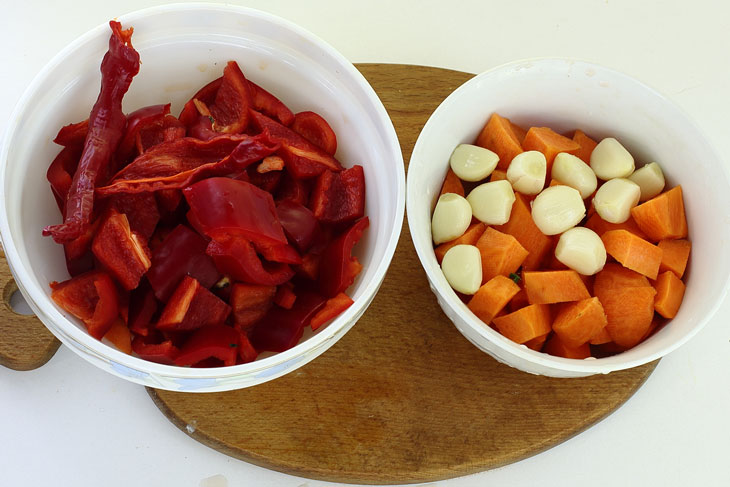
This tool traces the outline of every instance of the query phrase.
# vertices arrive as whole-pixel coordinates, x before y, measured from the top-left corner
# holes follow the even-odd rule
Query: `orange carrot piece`
[[[587,342],[601,330],[606,327],[607,319],[602,306],[598,298],[592,297],[563,306],[555,318],[552,325],[553,330],[560,337],[561,341],[571,348],[578,348]]]
[[[446,193],[453,193],[457,194],[461,196],[465,196],[465,192],[461,181],[455,173],[449,167],[440,192],[440,196]]]
[[[540,352],[549,335],[550,334],[544,334],[546,335],[539,336],[525,342],[524,345],[531,349]]]
[[[666,239],[681,239],[687,237],[688,231],[681,186],[679,185],[633,208],[630,213],[639,227],[648,237],[649,241],[656,242]]]
[[[652,279],[656,279],[662,258],[662,249],[643,239],[625,230],[612,230],[602,234],[601,239],[604,244],[607,253],[613,257],[625,267],[635,271]]]
[[[520,144],[521,145],[527,133],[527,130],[516,124],[510,121],[510,126],[517,139]]]
[[[577,301],[590,298],[590,294],[578,273],[573,270],[560,270],[556,271],[527,271],[523,273],[524,285],[530,304],[548,304],[564,302]]]
[[[685,291],[685,285],[680,278],[675,275],[673,271],[666,271],[658,276],[654,284],[657,293],[654,302],[654,308],[663,318],[674,318],[678,311],[682,302]]]
[[[494,323],[498,331],[506,337],[517,343],[525,343],[537,337],[548,334],[551,330],[551,324],[550,307],[547,305],[536,304],[527,306],[509,314],[494,319]]]
[[[607,317],[607,323],[606,328],[611,337],[613,342],[622,347],[632,347],[640,342],[650,327],[654,314],[654,297],[657,291],[652,287],[632,287],[628,288],[617,288],[598,295]]]
[[[499,156],[498,169],[506,170],[514,157],[523,151],[520,141],[519,136],[515,131],[510,121],[494,112],[491,116],[480,133],[476,141],[476,145],[486,148],[494,152]]]
[[[131,343],[132,339],[130,330],[121,318],[117,318],[112,325],[103,338],[107,340],[115,346],[118,350],[127,354],[132,354],[132,348]]]
[[[513,281],[507,277],[499,275],[494,277],[480,287],[479,289],[469,301],[467,305],[470,310],[481,320],[486,324],[490,324],[494,320],[497,315],[520,290],[519,286]]]
[[[590,156],[597,143],[596,141],[589,137],[583,132],[579,130],[576,130],[573,136],[573,140],[581,147],[573,154],[575,155],[588,164],[590,163]]]
[[[617,224],[611,223],[604,220],[597,213],[593,213],[588,219],[584,225],[585,227],[590,229],[600,236],[609,231],[614,230],[626,230],[643,239],[647,240],[647,236],[640,229],[632,217],[631,217],[625,222]]]
[[[511,235],[500,232],[489,226],[482,234],[475,245],[480,250],[482,269],[482,283],[485,283],[497,275],[509,276],[509,274],[516,272],[522,264],[528,255],[528,251]]]
[[[499,169],[495,169],[491,174],[490,178],[490,182],[502,180],[507,180],[506,171],[504,170]]]
[[[543,352],[555,356],[574,359],[584,359],[591,356],[590,346],[586,343],[576,347],[571,347],[566,343],[557,335],[553,335],[545,344],[543,348]]]
[[[507,307],[509,312],[513,312],[530,304],[527,298],[527,295],[524,288],[520,288],[520,290],[510,301]]]
[[[663,250],[659,272],[663,272],[670,270],[675,273],[678,278],[682,278],[687,264],[691,249],[691,244],[689,240],[683,239],[675,240],[662,240],[656,245]]]
[[[651,285],[646,277],[636,272],[615,263],[607,263],[602,270],[596,274],[593,286],[593,294],[601,299],[601,294],[620,288],[647,287],[651,287]]]
[[[317,330],[321,325],[338,316],[355,302],[352,299],[344,293],[341,293],[326,301],[323,307],[311,318],[310,325],[313,331]]]
[[[523,268],[527,270],[532,270],[538,268],[547,253],[551,247],[551,239],[540,231],[533,221],[531,214],[531,210],[526,198],[521,193],[515,193],[516,199],[512,207],[509,221],[503,225],[493,227],[500,232],[512,235],[529,253],[523,264]]]
[[[596,334],[590,338],[588,343],[592,345],[599,345],[611,342],[612,340],[610,335],[606,327],[602,327]]]
[[[660,326],[664,324],[667,320],[663,318],[656,313],[649,328],[641,340],[642,342],[653,334]]]
[[[558,153],[563,152],[574,153],[580,149],[580,145],[576,142],[555,132],[551,129],[547,127],[531,127],[528,131],[522,145],[524,151],[536,150],[541,152],[545,155],[547,162],[547,175],[551,174],[551,170],[554,159]]]
[[[480,222],[470,225],[464,234],[451,241],[440,244],[434,250],[438,262],[441,263],[446,252],[454,246],[460,244],[475,245],[484,232],[487,227],[485,223]]]

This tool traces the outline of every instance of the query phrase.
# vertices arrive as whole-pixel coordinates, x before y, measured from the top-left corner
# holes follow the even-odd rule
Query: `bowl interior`
[[[648,362],[669,352],[691,337],[712,315],[727,293],[730,258],[727,247],[730,240],[730,187],[725,166],[693,123],[671,102],[643,84],[625,75],[592,64],[559,59],[544,59],[508,64],[477,76],[452,93],[434,113],[419,136],[409,166],[407,188],[407,208],[409,225],[418,254],[442,306],[452,308],[456,324],[473,341],[499,355],[547,367],[589,373],[604,372]],[[693,246],[685,281],[687,286],[683,304],[676,318],[647,341],[620,355],[603,359],[579,361],[557,358],[535,352],[511,342],[480,322],[456,296],[441,273],[433,252],[430,234],[430,215],[448,166],[450,152],[458,143],[473,143],[487,119],[494,111],[525,127],[542,125],[567,133],[579,128],[597,140],[609,136],[615,137],[627,147],[639,165],[656,160],[664,170],[668,188],[678,184],[682,185],[691,241]]]
[[[321,344],[332,338],[339,328],[352,325],[377,290],[394,251],[402,220],[404,201],[404,177],[401,152],[391,123],[377,96],[357,70],[347,60],[318,38],[286,21],[253,10],[223,6],[178,5],[173,8],[159,7],[121,17],[123,27],[134,26],[132,42],[141,55],[141,68],[124,100],[125,113],[144,106],[170,102],[172,114],[179,114],[184,103],[203,85],[220,76],[227,61],[236,60],[247,77],[276,95],[295,112],[312,109],[329,121],[338,137],[337,157],[346,166],[363,164],[367,186],[366,211],[372,224],[355,250],[365,268],[350,291],[357,304],[330,326],[279,357],[279,361],[314,345],[311,340]],[[46,325],[59,328],[88,348],[102,350],[117,360],[135,367],[158,366],[126,355],[96,343],[75,320],[69,320],[51,303],[48,282],[67,279],[62,247],[40,234],[44,226],[62,221],[46,180],[46,169],[60,149],[52,141],[61,126],[86,119],[100,88],[99,66],[107,46],[110,31],[105,24],[91,31],[61,52],[42,72],[27,91],[11,119],[3,148],[2,167],[3,208],[6,218],[2,233],[9,260],[20,286],[39,311],[47,316]],[[161,366],[185,374],[211,373]],[[260,368],[267,359],[254,362]]]

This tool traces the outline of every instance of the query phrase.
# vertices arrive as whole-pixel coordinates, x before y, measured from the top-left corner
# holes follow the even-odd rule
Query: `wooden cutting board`
[[[471,345],[456,329],[438,307],[412,245],[406,224],[385,282],[367,312],[345,337],[314,361],[283,377],[249,389],[221,393],[193,394],[147,389],[154,402],[173,423],[194,439],[228,455],[262,466],[294,475],[337,482],[382,484],[426,482],[469,474],[512,463],[550,448],[595,424],[627,400],[649,376],[658,362],[625,371],[579,379],[555,379],[530,375],[502,365]],[[415,140],[430,114],[449,93],[474,75],[430,67],[363,63],[357,66],[371,83],[390,114],[399,137],[405,161],[409,159]]]

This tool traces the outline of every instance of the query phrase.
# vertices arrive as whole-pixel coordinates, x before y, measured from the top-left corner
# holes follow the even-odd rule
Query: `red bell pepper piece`
[[[186,132],[189,137],[195,138],[201,140],[209,140],[220,135],[220,133],[214,131],[212,127],[212,117],[200,115],[196,120],[196,121],[189,125]]]
[[[121,318],[117,318],[113,322],[110,328],[103,337],[106,340],[116,347],[118,350],[131,355],[132,349],[131,343],[132,337],[129,329]]]
[[[355,302],[352,299],[344,293],[339,293],[338,295],[328,300],[325,304],[312,318],[310,322],[311,330],[316,331],[321,325],[338,316]]]
[[[91,222],[94,203],[94,189],[109,172],[113,155],[123,135],[127,119],[121,109],[122,99],[133,78],[139,70],[139,55],[131,45],[132,28],[121,30],[121,24],[115,21],[110,21],[112,32],[109,43],[109,49],[101,64],[102,80],[100,94],[90,113],[89,122],[89,131],[85,140],[83,152],[73,179],[66,203],[63,223],[44,228],[43,235],[52,235],[57,243],[69,242],[84,233]]]
[[[131,292],[130,298],[128,326],[131,331],[137,335],[146,336],[150,335],[153,319],[158,309],[158,302],[155,297],[152,289],[144,282],[139,287]]]
[[[175,364],[181,366],[192,366],[210,358],[215,358],[222,361],[224,366],[228,366],[235,365],[237,360],[239,343],[240,339],[238,331],[229,326],[220,324],[218,325],[210,325],[199,328],[187,339],[181,348],[180,353],[175,360]]]
[[[276,208],[278,217],[285,234],[289,240],[302,252],[306,252],[311,246],[314,240],[314,236],[319,229],[319,225],[317,220],[310,210],[304,206],[291,200],[279,201]]]
[[[251,166],[246,170],[247,178],[245,180],[265,191],[273,194],[276,190],[281,179],[282,175],[282,171],[275,171],[263,173],[259,173],[256,166]]]
[[[49,168],[46,175],[59,208],[63,212],[69,190],[72,184],[73,176],[76,170],[79,160],[81,154],[81,150],[73,147],[64,147],[54,159]]]
[[[55,143],[64,147],[69,147],[82,149],[88,132],[89,120],[87,119],[84,121],[67,125],[61,128],[54,140]]]
[[[157,329],[164,331],[184,331],[196,329],[208,325],[214,325],[223,323],[231,312],[231,307],[204,287],[195,279],[189,276],[185,276],[172,295],[164,308],[156,325]]]
[[[53,282],[50,285],[52,289],[51,297],[59,306],[79,319],[83,321],[90,335],[98,339],[102,338],[112,326],[114,321],[119,316],[119,299],[116,286],[108,274],[100,271],[92,271],[74,277],[61,283]]]
[[[184,276],[188,275],[196,279],[206,288],[213,286],[221,277],[211,257],[206,254],[207,240],[189,228],[184,225],[178,225],[159,245],[152,254],[152,264],[146,276],[157,298],[161,301],[166,302]]]
[[[337,148],[337,141],[335,133],[325,119],[315,112],[308,111],[296,113],[291,129],[327,153],[334,156]]]
[[[285,244],[269,244],[252,242],[256,251],[262,255],[267,261],[289,264],[301,264],[302,258],[292,246]]]
[[[131,290],[137,287],[141,278],[151,266],[150,256],[145,241],[136,234],[132,232],[126,215],[111,210],[100,225],[92,243],[92,251],[98,260],[117,280],[126,290]]]
[[[131,230],[139,234],[147,241],[153,234],[160,219],[160,214],[155,197],[152,193],[142,193],[138,194],[123,194],[115,195],[109,199],[109,206],[118,212],[126,215],[130,226]]]
[[[127,115],[127,121],[125,133],[116,151],[116,159],[118,164],[124,166],[139,153],[136,144],[138,136],[143,129],[154,127],[162,129],[162,124],[164,117],[170,112],[170,104],[159,105],[154,105],[141,108]]]
[[[214,101],[219,88],[223,80],[223,76],[212,81],[200,89],[184,106],[178,118],[187,128],[194,124],[200,115],[195,105],[194,100],[198,100],[206,105],[211,105]],[[189,133],[188,133],[189,136],[194,136]]]
[[[302,256],[302,263],[294,267],[296,274],[312,281],[317,281],[319,273],[319,268],[322,257],[319,253],[310,252]]]
[[[246,330],[250,328],[268,312],[272,305],[277,288],[274,286],[237,283],[233,285],[229,301],[233,311],[233,318],[235,326],[242,330]]]
[[[251,112],[253,124],[261,131],[268,131],[273,139],[281,145],[278,155],[284,159],[287,169],[295,179],[304,179],[317,176],[327,169],[334,171],[341,171],[343,166],[331,155],[316,146],[289,128],[262,114],[252,110]]]
[[[208,245],[206,251],[213,259],[218,270],[238,281],[254,284],[275,286],[287,281],[294,275],[294,271],[286,264],[280,263],[262,263],[250,241],[241,237],[231,237],[220,241],[212,240]]]
[[[172,340],[167,340],[160,343],[147,343],[144,338],[137,336],[132,341],[132,351],[141,358],[150,361],[163,364],[171,365],[175,365],[175,360],[180,353],[180,349],[173,344]]]
[[[70,275],[75,276],[94,269],[94,257],[91,249],[91,245],[100,221],[97,219],[86,230],[82,235],[71,241],[63,244],[66,263]]]
[[[365,207],[365,185],[364,174],[362,166],[356,165],[346,170],[338,173],[326,171],[320,175],[311,195],[310,206],[315,217],[322,222],[336,224],[353,221],[363,216]]]
[[[137,134],[135,142],[137,153],[141,155],[151,148],[164,142],[170,142],[185,137],[186,131],[186,127],[172,115],[167,115],[162,119],[162,124],[144,128]]]
[[[326,298],[314,292],[306,290],[298,293],[294,306],[290,310],[275,306],[253,327],[248,336],[255,349],[260,352],[265,351],[282,352],[291,348],[297,344],[302,336],[304,327],[308,325],[312,316],[325,304]]]
[[[178,189],[168,189],[166,190],[161,190],[154,192],[158,207],[161,211],[161,215],[168,215],[174,213],[182,200],[182,190]]]
[[[226,178],[217,177],[203,180],[185,189],[183,193],[197,222],[207,235],[214,239],[225,239],[231,236],[240,236],[253,241],[272,245],[288,243],[278,220],[272,196],[268,193],[247,182]]]
[[[275,198],[276,201],[282,201],[289,200],[304,206],[308,203],[311,190],[310,183],[308,180],[296,179],[287,173],[285,172],[278,186]]]
[[[275,304],[283,308],[287,309],[291,309],[294,304],[296,300],[296,295],[293,290],[291,285],[287,285],[290,283],[285,283],[285,284],[278,286],[273,300]]]
[[[249,86],[252,97],[252,108],[260,112],[286,126],[290,126],[293,122],[295,117],[292,111],[282,102],[279,99],[263,88],[249,80]]]
[[[217,132],[234,134],[241,133],[247,128],[249,120],[249,109],[251,105],[251,96],[248,82],[235,61],[229,61],[223,71],[223,79],[216,93],[214,102],[208,107],[213,118],[212,129]]]
[[[245,331],[239,330],[239,347],[238,354],[240,359],[239,363],[247,363],[252,362],[258,357],[258,353],[251,343]]]
[[[355,257],[351,256],[352,249],[369,225],[369,218],[365,217],[355,223],[351,227],[336,238],[328,245],[323,254],[320,264],[318,281],[320,290],[327,298],[331,298],[344,291],[353,283],[361,267]]]

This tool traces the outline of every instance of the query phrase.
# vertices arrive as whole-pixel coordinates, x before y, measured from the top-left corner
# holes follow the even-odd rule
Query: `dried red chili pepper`
[[[151,266],[149,251],[144,240],[131,230],[128,219],[125,215],[114,210],[110,210],[100,225],[91,246],[92,251],[98,260],[116,279],[124,289],[129,290],[135,289],[139,284],[141,278]]]
[[[187,331],[210,325],[222,324],[231,312],[231,307],[204,287],[198,280],[189,276],[185,276],[177,287],[165,306],[156,325],[157,329],[165,331]]]
[[[218,269],[236,280],[252,284],[267,285],[278,285],[289,280],[294,275],[294,271],[286,264],[262,262],[258,256],[251,242],[244,238],[232,236],[221,241],[212,240],[208,245],[206,252],[212,257]]]
[[[70,188],[65,207],[63,224],[47,226],[43,231],[44,236],[51,235],[57,243],[69,242],[82,234],[90,224],[94,205],[94,189],[108,170],[113,155],[124,133],[126,118],[121,108],[122,100],[133,78],[139,72],[139,55],[131,45],[132,28],[122,30],[120,22],[110,21],[112,32],[109,42],[109,49],[101,64],[102,80],[100,94],[89,116],[89,131],[85,140],[84,149]]]
[[[112,325],[119,314],[119,300],[116,286],[108,274],[99,270],[82,274],[60,283],[54,281],[50,285],[52,289],[51,297],[59,306],[84,322],[89,334],[98,339],[103,337]]]
[[[205,326],[194,331],[181,348],[180,353],[175,360],[175,364],[181,366],[194,365],[210,358],[214,358],[222,361],[222,366],[228,366],[235,365],[237,360],[239,343],[240,339],[238,331],[229,326],[219,324]]]
[[[336,238],[328,245],[324,252],[320,263],[318,281],[320,290],[327,298],[331,298],[344,291],[352,284],[361,267],[355,257],[351,256],[352,249],[369,225],[369,218],[365,217],[355,223],[351,227]]]
[[[337,141],[335,133],[325,119],[315,112],[309,111],[296,113],[290,128],[297,133],[327,153],[334,156],[337,148]]]
[[[321,222],[335,224],[353,221],[363,216],[365,208],[365,185],[364,174],[362,166],[356,165],[346,170],[338,173],[326,171],[319,176],[311,195],[310,206],[315,217]]]

